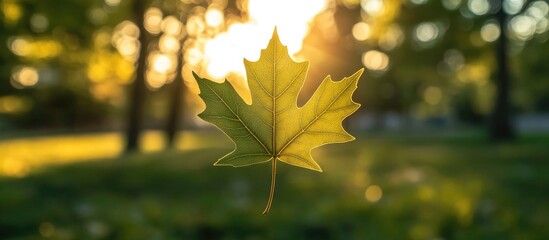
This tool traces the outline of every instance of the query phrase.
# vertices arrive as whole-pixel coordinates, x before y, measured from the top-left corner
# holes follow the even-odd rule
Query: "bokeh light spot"
[[[161,30],[160,26],[163,18],[163,14],[161,10],[157,8],[151,7],[146,11],[145,15],[144,26],[147,31],[152,34],[158,34],[162,31]]]
[[[469,0],[467,5],[470,11],[474,14],[480,16],[486,14],[490,9],[490,2],[489,4],[488,0]]]
[[[382,71],[386,70],[389,64],[389,58],[385,53],[375,50],[371,50],[363,54],[362,59],[363,65],[367,68],[371,70],[378,71]]]
[[[369,15],[373,17],[379,15],[383,9],[383,2],[380,0],[362,0],[361,5],[362,9]]]
[[[12,77],[15,81],[23,87],[30,87],[36,85],[39,79],[39,75],[36,69],[32,67],[22,67],[17,69],[13,72]]]
[[[209,8],[206,12],[205,16],[206,24],[211,27],[219,27],[223,22],[224,18],[223,14],[219,9],[215,8]]]
[[[416,27],[414,32],[415,32],[414,36],[418,41],[426,43],[427,42],[431,42],[435,40],[439,35],[439,30],[436,24],[431,22],[423,22],[425,23],[421,23]]]
[[[365,199],[371,202],[378,202],[382,197],[383,193],[381,187],[380,187],[376,185],[372,185],[368,187],[365,192]]]
[[[493,22],[489,22],[482,26],[481,30],[480,31],[482,39],[487,42],[493,42],[497,40],[500,36],[501,32],[500,28],[498,24]]]
[[[354,38],[359,41],[363,41],[369,38],[371,33],[371,31],[370,27],[367,23],[363,22],[359,22],[354,25],[352,29],[352,33]]]

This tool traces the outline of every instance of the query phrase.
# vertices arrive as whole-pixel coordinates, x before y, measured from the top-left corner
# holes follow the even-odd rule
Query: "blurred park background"
[[[124,0],[0,0],[0,239],[447,239],[549,239],[549,43],[549,3],[545,0]],[[191,71],[219,82],[226,78],[241,92],[248,91],[242,59],[256,61],[276,26],[282,41],[296,61],[310,61],[309,73],[299,100],[303,103],[327,74],[338,80],[366,68],[354,98],[363,107],[343,123],[357,138],[355,142],[326,146],[312,152],[324,170],[322,174],[281,164],[273,207],[269,216],[260,215],[268,195],[270,164],[261,164],[244,168],[212,167],[213,162],[234,146],[223,134],[195,116],[203,109]]]

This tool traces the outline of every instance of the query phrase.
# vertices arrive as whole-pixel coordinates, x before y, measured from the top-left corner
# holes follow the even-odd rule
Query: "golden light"
[[[25,175],[29,172],[29,168],[23,163],[12,158],[8,158],[3,161],[0,161],[0,173],[4,175],[16,177],[21,177]]]
[[[94,33],[93,41],[94,47],[95,48],[100,49],[105,48],[109,45],[111,40],[111,36],[110,31],[107,31],[101,30]]]
[[[488,83],[488,80],[490,76],[490,68],[483,62],[478,62],[474,63],[470,63],[466,65],[459,71],[457,75],[457,79],[461,82],[468,83],[474,83],[480,85],[484,85]]]
[[[200,33],[204,31],[206,27],[204,22],[202,18],[199,16],[198,16],[194,15],[196,16],[191,16],[187,21],[186,28],[187,34],[190,36],[196,36]]]
[[[231,48],[227,45],[231,44],[231,40],[229,34],[225,33],[221,33],[215,38],[205,43],[205,47],[204,58],[208,65],[207,70],[207,74],[212,77],[216,80],[221,80],[231,72],[244,72],[244,67],[242,63],[242,57],[240,57],[245,50],[240,51],[236,48]],[[220,52],[224,54],[223,56],[218,55]],[[241,48],[245,46],[239,46]]]
[[[223,12],[216,8],[209,7],[205,15],[206,24],[211,27],[218,27],[222,24],[224,19]]]
[[[368,187],[365,192],[365,199],[371,202],[375,202],[379,201],[382,197],[383,193],[381,188],[379,186],[375,185],[372,185]]]
[[[115,31],[115,32],[118,31],[123,35],[135,38],[138,38],[139,34],[139,30],[138,26],[134,23],[130,21],[124,21],[122,22],[116,26]]]
[[[152,67],[156,72],[163,74],[167,73],[169,70],[173,68],[173,65],[172,61],[168,55],[164,54],[160,54],[156,53],[158,54],[151,54],[152,58],[151,57]]]
[[[184,58],[185,62],[192,66],[195,66],[199,64],[202,59],[202,56],[203,54],[199,49],[193,48],[188,50],[184,52]]]
[[[139,34],[139,30],[137,26],[132,22],[128,21],[123,21],[115,27],[112,37],[111,41],[113,45],[123,57],[129,60],[135,61],[139,53],[139,48],[140,44],[137,38],[138,38]]]
[[[161,28],[164,33],[175,36],[180,36],[183,32],[183,23],[173,16],[169,16],[165,18],[164,18],[161,23]]]
[[[56,57],[61,53],[63,49],[60,43],[54,40],[50,39],[38,39],[36,40],[29,37],[19,36],[8,39],[10,51],[19,56],[34,59],[40,59]]]
[[[155,71],[148,70],[146,74],[146,80],[147,86],[153,90],[155,90],[161,87],[167,83],[168,77],[166,73],[162,73]]]
[[[6,23],[11,25],[12,24],[16,23],[21,18],[22,14],[22,10],[20,6],[14,1],[4,0],[2,3],[2,7],[4,19]]]
[[[361,6],[364,11],[369,15],[373,17],[374,17],[380,14],[383,8],[383,2],[380,0],[362,0],[361,2]]]
[[[323,0],[298,1],[292,0],[288,0],[270,1],[266,2],[261,0],[249,0],[248,5],[248,9],[251,24],[257,32],[248,32],[248,37],[256,36],[264,41],[256,41],[262,44],[256,44],[258,50],[264,47],[270,38],[274,27],[277,26],[280,37],[283,43],[287,44],[290,54],[296,54],[301,48],[303,39],[308,32],[309,26],[315,16],[317,15],[327,7],[327,1]],[[246,56],[252,59],[259,59],[259,51],[257,51],[256,56]]]
[[[29,54],[30,50],[30,42],[28,39],[20,37],[16,37],[16,38],[12,40],[10,46],[10,50],[15,54],[19,56],[25,56]]]
[[[154,7],[150,7],[145,13],[144,26],[147,31],[152,34],[159,34],[161,31],[161,23],[163,18],[163,14],[161,10],[157,8]]]
[[[38,82],[39,78],[39,77],[38,73],[36,69],[32,67],[23,67],[19,69],[18,69],[12,74],[12,78],[23,87],[29,87],[33,86]]]
[[[174,53],[178,52],[179,48],[180,48],[180,44],[178,39],[171,35],[164,35],[160,38],[159,43],[159,47],[161,52],[168,53]]]
[[[88,64],[87,73],[88,78],[94,83],[113,82],[119,84],[126,84],[130,82],[132,78],[134,69],[135,67],[133,62],[126,59],[119,54],[104,50],[98,50],[91,54]],[[107,96],[102,96],[98,99],[105,99]],[[109,92],[113,92],[110,89]],[[107,91],[101,91],[103,93]],[[103,94],[99,94],[98,96]]]
[[[147,85],[151,90],[155,90],[161,87],[167,83],[173,80],[175,76],[175,71],[177,60],[175,54],[171,53],[163,53],[156,51],[149,53],[148,62],[149,67],[146,73],[146,81]]]
[[[378,71],[382,71],[386,70],[389,64],[389,58],[385,53],[375,50],[371,50],[363,54],[362,58],[362,62],[365,67],[371,70]]]
[[[116,46],[120,54],[123,56],[132,58],[133,56],[137,55],[138,51],[139,43],[137,39],[125,36],[123,37],[122,37],[116,42]]]
[[[223,16],[220,10],[213,8],[208,9],[205,16],[194,15],[188,19],[186,29],[189,35],[199,37],[188,50],[196,49],[202,53],[202,57],[199,63],[192,64],[194,69],[200,68],[214,80],[221,80],[228,75],[245,76],[245,72],[242,60],[245,58],[254,62],[259,58],[260,50],[265,47],[272,35],[273,29],[277,27],[279,36],[283,44],[287,45],[290,55],[295,56],[302,48],[303,40],[309,32],[310,25],[316,16],[328,8],[328,0],[284,0],[274,1],[250,0],[244,2],[243,11],[245,15],[240,19],[233,19],[227,22],[227,30],[216,34],[212,37],[204,37],[209,29],[216,28]],[[186,59],[200,54],[185,55]]]
[[[114,158],[118,156],[123,152],[124,142],[124,137],[122,132],[110,132],[108,133],[78,134],[72,134],[41,136],[0,140],[0,176],[24,176],[30,172],[40,169],[47,166],[72,163]],[[231,147],[226,145],[231,143],[223,141],[221,142],[217,141],[215,135],[186,131],[179,134],[177,145],[178,149],[192,150],[195,149],[205,149],[215,147]],[[164,149],[164,146],[159,146],[164,138],[162,131],[144,131],[140,141],[140,146],[146,151],[157,149]]]
[[[352,33],[354,38],[359,41],[363,41],[369,38],[371,33],[370,27],[367,23],[363,22],[359,22],[355,24],[352,29]]]

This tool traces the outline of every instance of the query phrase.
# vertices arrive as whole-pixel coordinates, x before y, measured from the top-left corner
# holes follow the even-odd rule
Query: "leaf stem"
[[[273,198],[274,196],[275,185],[276,175],[276,165],[277,159],[275,158],[273,158],[272,163],[272,169],[271,184],[269,198],[265,209],[263,212],[264,215],[268,213],[271,207]]]

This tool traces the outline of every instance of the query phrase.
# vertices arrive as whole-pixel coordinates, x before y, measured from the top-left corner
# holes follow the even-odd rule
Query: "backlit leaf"
[[[297,98],[307,74],[309,62],[296,63],[289,57],[287,48],[281,44],[276,29],[267,47],[262,50],[260,59],[256,62],[244,60],[252,102],[248,104],[242,99],[228,81],[218,83],[202,78],[193,73],[200,89],[200,96],[206,105],[206,109],[197,116],[213,124],[223,131],[236,145],[234,150],[217,161],[214,165],[225,165],[239,167],[271,161],[273,167],[271,192],[265,213],[269,210],[273,196],[277,161],[321,172],[321,167],[312,159],[311,150],[324,144],[348,142],[355,139],[342,128],[342,120],[357,110],[360,105],[351,99],[363,69],[340,81],[333,81],[329,76],[325,78],[309,100],[301,107],[297,107]]]

